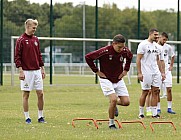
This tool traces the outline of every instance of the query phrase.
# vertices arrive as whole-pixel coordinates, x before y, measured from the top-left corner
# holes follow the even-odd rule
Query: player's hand
[[[127,75],[127,71],[123,71],[119,76],[118,79],[122,79],[123,77]]]
[[[138,74],[138,79],[141,81],[143,81],[143,76],[140,72],[140,74]]]
[[[166,78],[166,77],[165,73],[161,73],[162,79],[163,82]]]
[[[42,77],[42,79],[45,79],[46,74],[44,69],[41,69]]]
[[[101,78],[107,78],[104,73],[103,73],[100,71],[96,72],[96,74]]]
[[[24,80],[25,78],[25,76],[23,70],[21,70],[19,74],[19,80]]]

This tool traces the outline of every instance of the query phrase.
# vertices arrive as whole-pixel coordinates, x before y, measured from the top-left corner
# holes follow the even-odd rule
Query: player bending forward
[[[117,129],[114,122],[114,118],[115,114],[117,116],[118,114],[116,105],[128,106],[130,103],[128,91],[124,81],[123,78],[127,73],[129,70],[133,55],[130,50],[126,47],[125,46],[125,39],[123,35],[119,34],[113,38],[113,42],[111,46],[106,46],[95,51],[88,53],[85,57],[87,63],[94,73],[96,73],[99,77],[100,85],[104,95],[108,97],[109,99],[109,111],[108,109],[109,115],[109,128],[112,129]],[[94,60],[99,60],[100,65],[100,69],[96,67],[95,63],[94,65]],[[124,60],[126,60],[126,62],[124,68],[123,67]]]

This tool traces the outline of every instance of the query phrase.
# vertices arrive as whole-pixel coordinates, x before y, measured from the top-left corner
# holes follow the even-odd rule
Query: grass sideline
[[[66,76],[54,77],[54,81],[61,84],[54,86],[48,86],[48,77],[45,83],[44,89],[45,95],[45,104],[44,113],[47,124],[39,124],[37,121],[37,100],[35,90],[31,93],[29,102],[30,108],[30,115],[32,119],[32,124],[30,125],[25,124],[22,109],[21,92],[18,83],[18,79],[16,82],[16,86],[10,87],[9,76],[4,76],[4,86],[0,86],[0,139],[3,140],[37,140],[41,139],[48,140],[109,140],[118,140],[122,139],[127,140],[140,140],[144,139],[149,140],[157,139],[158,140],[167,140],[172,139],[177,140],[181,140],[181,107],[180,109],[181,103],[180,84],[176,84],[174,80],[173,91],[173,109],[178,114],[171,115],[166,112],[167,106],[166,99],[161,99],[162,118],[160,119],[145,118],[143,121],[147,129],[143,129],[140,124],[123,124],[123,128],[115,131],[108,129],[107,123],[102,123],[97,130],[93,125],[87,126],[88,121],[76,121],[75,123],[76,127],[74,129],[71,124],[73,118],[81,117],[99,119],[107,119],[108,115],[107,111],[108,107],[108,100],[103,95],[99,85],[94,84],[94,77],[76,76]],[[141,91],[140,85],[138,84],[136,79],[131,79],[132,83],[131,85],[127,85],[129,91],[131,104],[127,107],[118,107],[119,111],[119,115],[116,119],[123,121],[138,120],[138,102]],[[178,130],[174,131],[171,125],[166,124],[158,125],[154,125],[155,132],[152,132],[149,126],[149,122],[156,121],[172,121]]]

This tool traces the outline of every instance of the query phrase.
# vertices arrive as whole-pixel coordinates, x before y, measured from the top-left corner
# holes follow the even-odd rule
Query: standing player
[[[29,115],[29,107],[28,103],[29,95],[31,90],[35,89],[37,94],[38,100],[38,122],[43,123],[45,122],[43,114],[44,99],[43,96],[43,80],[41,80],[45,78],[44,62],[43,64],[42,56],[40,50],[40,46],[38,38],[34,35],[38,25],[38,20],[28,19],[25,22],[25,33],[20,36],[16,43],[15,56],[15,62],[16,66],[19,70],[19,78],[21,81],[21,89],[23,92],[23,104],[25,119],[27,124],[31,124],[31,119]]]
[[[160,54],[160,60],[163,61],[163,54],[161,49],[156,42],[153,42],[158,38],[159,34],[158,30],[153,28],[149,32],[149,38],[143,41],[138,45],[137,54],[136,65],[137,63],[138,78],[141,82],[142,92],[139,102],[139,118],[144,118],[144,109],[145,101],[150,89],[151,89],[151,96],[152,94],[151,102],[151,106],[152,116],[153,118],[157,118],[161,117],[157,114],[157,105],[159,92],[159,88],[161,83],[161,75],[164,80],[165,76],[164,71],[161,65],[160,66],[159,56]]]
[[[104,95],[108,97],[110,102],[109,107],[109,128],[112,129],[116,129],[115,123],[114,122],[114,118],[116,110],[116,105],[128,106],[130,103],[128,91],[123,79],[123,78],[127,73],[129,70],[133,55],[127,47],[125,47],[125,39],[123,35],[119,34],[113,38],[113,42],[112,45],[103,47],[98,50],[88,53],[85,57],[87,63],[94,73],[96,73],[99,77],[100,85]],[[94,60],[99,60],[100,65],[100,69],[96,67],[95,63],[94,65]],[[124,60],[126,60],[124,67],[123,66]]]
[[[160,37],[158,43],[159,44],[162,46],[164,54],[165,70],[166,78],[163,82],[164,86],[165,85],[167,92],[167,101],[168,107],[167,112],[171,114],[176,114],[172,109],[172,76],[171,72],[173,68],[175,54],[171,46],[165,42],[168,40],[168,36],[167,33],[163,32]],[[169,61],[170,59],[170,63]]]
[[[146,98],[146,116],[152,116],[151,105],[151,90],[149,90],[149,92]],[[158,95],[157,111],[158,114],[161,114],[160,103],[160,92]],[[159,64],[163,66],[164,69],[165,66],[164,61],[162,61],[162,64]],[[158,43],[159,37],[155,39],[155,42]],[[163,51],[162,46],[158,45],[159,49],[161,46],[162,51],[162,55],[163,55]],[[164,83],[160,84],[163,85],[163,84]],[[160,88],[161,90],[161,85]]]

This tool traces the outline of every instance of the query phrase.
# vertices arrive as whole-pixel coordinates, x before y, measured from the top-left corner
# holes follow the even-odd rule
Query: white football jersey
[[[143,54],[143,56],[141,60],[141,68],[142,74],[156,74],[160,73],[159,68],[157,62],[157,57],[159,57],[161,61],[162,59],[163,61],[163,51],[161,46],[155,42],[151,43],[151,41],[150,43],[147,39],[143,41],[138,45],[137,54]]]
[[[169,70],[168,69],[170,65],[169,66],[170,60],[170,58],[174,56],[175,56],[174,50],[173,49],[171,45],[165,43],[162,47],[163,49],[164,55],[165,69],[165,70]]]

